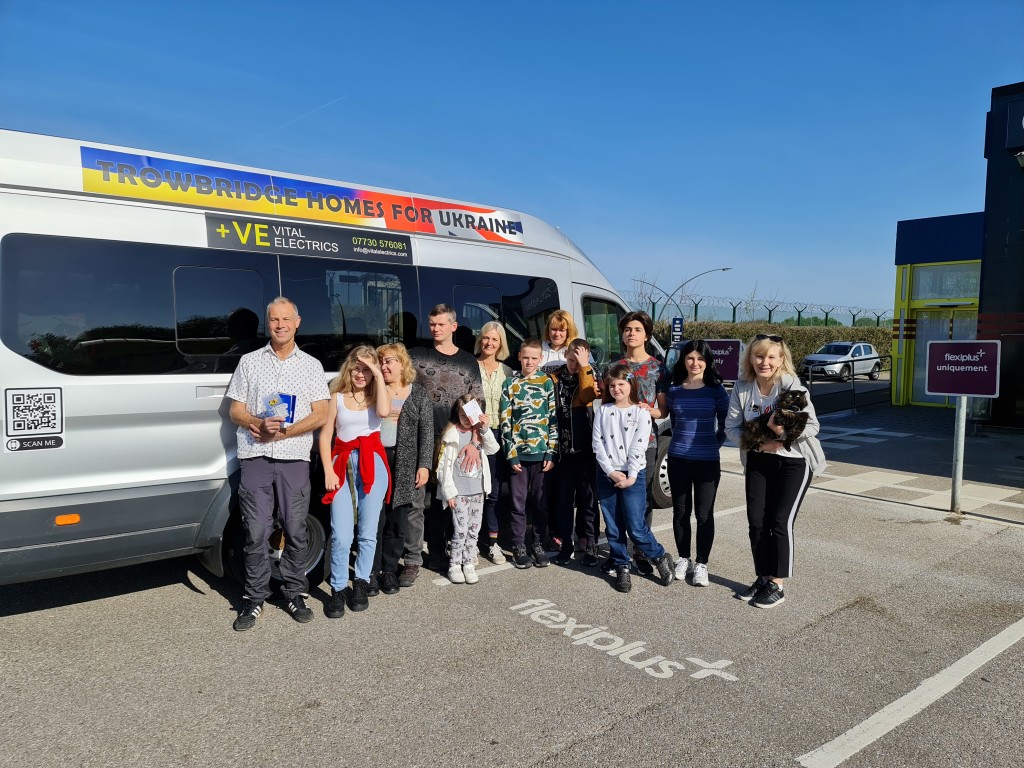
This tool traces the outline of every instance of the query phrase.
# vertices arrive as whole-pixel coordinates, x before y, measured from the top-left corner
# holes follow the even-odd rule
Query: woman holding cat
[[[782,393],[791,390],[805,390],[796,375],[790,351],[781,336],[759,334],[751,341],[741,362],[740,380],[736,382],[731,395],[725,426],[726,434],[732,442],[739,444],[744,423],[772,413],[766,425],[779,439],[766,442],[757,450],[741,451],[741,460],[744,466],[748,524],[756,578],[749,588],[735,596],[759,608],[775,607],[784,601],[783,580],[792,576],[794,556],[794,522],[801,503],[813,476],[823,472],[825,460],[817,437],[819,425],[808,393],[805,411],[809,417],[802,433],[787,449],[784,444],[785,430],[775,423],[773,412]]]

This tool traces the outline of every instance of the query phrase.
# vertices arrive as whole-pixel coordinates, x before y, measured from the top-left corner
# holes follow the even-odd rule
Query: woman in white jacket
[[[438,492],[441,499],[451,510],[453,523],[448,577],[452,583],[476,584],[479,580],[472,562],[482,521],[484,499],[491,490],[491,479],[488,461],[480,462],[470,469],[463,469],[457,458],[466,445],[472,443],[488,455],[498,452],[499,446],[488,426],[488,416],[482,412],[480,400],[467,393],[453,403],[451,420],[442,432],[436,472]]]
[[[826,465],[817,437],[819,426],[808,392],[806,411],[808,419],[802,435],[787,449],[781,439],[769,441],[757,450],[741,451],[741,459],[744,465],[748,524],[756,579],[745,591],[736,593],[736,597],[760,608],[775,607],[784,601],[783,580],[792,576],[794,557],[794,525],[798,510],[813,476],[821,473]],[[758,334],[750,344],[742,361],[740,377],[731,394],[725,429],[730,440],[738,444],[744,423],[774,411],[782,392],[798,389],[806,391],[797,378],[789,349],[781,336]],[[767,427],[781,437],[784,429],[776,425],[772,414]]]

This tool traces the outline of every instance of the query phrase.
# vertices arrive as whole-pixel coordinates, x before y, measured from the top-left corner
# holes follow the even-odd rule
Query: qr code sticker
[[[63,418],[62,395],[60,388],[39,388],[37,389],[9,389],[5,391],[5,432],[7,437],[14,437],[61,434],[63,430]]]

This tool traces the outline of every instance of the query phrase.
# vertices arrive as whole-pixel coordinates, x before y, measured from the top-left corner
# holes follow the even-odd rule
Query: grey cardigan
[[[392,496],[391,503],[394,508],[414,503],[415,494],[415,476],[418,468],[432,469],[434,449],[433,409],[425,388],[417,382],[412,382],[410,394],[402,406],[398,419],[394,466],[391,467],[392,483]]]
[[[808,392],[808,405],[804,410],[809,416],[804,432],[792,446],[807,460],[812,475],[817,476],[824,471],[826,464],[824,453],[816,436],[821,428]],[[738,445],[744,421],[744,411],[756,382],[740,380],[735,383],[730,396],[729,406],[724,429],[730,441]],[[798,378],[784,373],[780,379],[780,391],[798,390],[807,391]],[[741,463],[746,467],[746,452],[740,450]]]

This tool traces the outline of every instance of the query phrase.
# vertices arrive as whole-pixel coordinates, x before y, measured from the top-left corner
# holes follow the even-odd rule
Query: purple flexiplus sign
[[[925,389],[927,395],[984,397],[993,398],[999,397],[999,382],[1001,341],[928,341]]]
[[[716,369],[725,381],[736,381],[739,377],[741,353],[743,344],[740,339],[705,339],[713,353]]]

